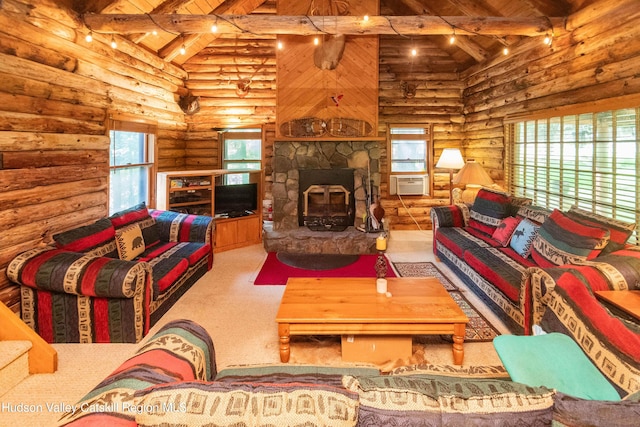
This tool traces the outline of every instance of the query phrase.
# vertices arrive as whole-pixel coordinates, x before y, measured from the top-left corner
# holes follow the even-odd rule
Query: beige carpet
[[[266,255],[261,245],[215,254],[214,268],[195,284],[151,330],[151,334],[168,321],[180,318],[190,318],[201,324],[212,336],[216,351],[216,358],[219,369],[230,366],[248,364],[279,363],[278,339],[275,317],[284,286],[254,286],[253,281],[259,270]],[[0,427],[17,425],[46,426],[54,425],[59,416],[59,407],[65,404],[73,404],[134,352],[138,344],[59,344],[55,346],[59,353],[59,370],[54,374],[34,375],[0,398],[0,403],[7,405],[29,405],[27,414],[8,410],[0,411]],[[431,232],[393,231],[389,240],[388,257],[395,262],[436,262],[432,253]],[[342,364],[337,345],[319,345],[303,341],[293,343],[291,349],[291,363],[307,363]],[[452,364],[451,343],[434,341],[414,344],[414,354],[411,359],[391,361],[384,368],[427,361],[434,364]],[[465,343],[465,365],[501,364],[491,343]],[[452,279],[474,306],[479,308],[483,305],[456,279]],[[502,333],[507,333],[505,327],[490,313],[482,312]],[[439,262],[438,266],[450,279],[455,276]]]

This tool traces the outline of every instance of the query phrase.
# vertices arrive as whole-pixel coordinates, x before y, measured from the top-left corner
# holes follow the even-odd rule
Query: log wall
[[[551,46],[544,45],[540,38],[529,39],[512,48],[510,54],[487,61],[464,72],[461,77],[464,82],[464,109],[465,117],[463,146],[466,156],[475,158],[499,181],[504,179],[504,117],[526,117],[532,114],[552,115],[556,116],[598,110],[640,106],[640,79],[637,72],[640,67],[640,12],[637,1],[632,0],[600,1],[601,7],[587,8],[570,16],[567,21],[567,32],[555,37]]]
[[[119,47],[116,51],[109,46],[110,39],[94,34],[93,43],[87,43],[82,28],[76,16],[59,8],[50,0],[26,1],[0,1],[0,149],[0,300],[14,311],[19,311],[19,288],[9,283],[5,274],[7,265],[15,255],[30,248],[51,244],[53,234],[81,225],[90,223],[108,214],[108,160],[109,140],[105,133],[109,114],[125,114],[158,122],[159,169],[183,168],[188,148],[184,140],[186,126],[183,114],[176,102],[184,86],[185,72],[124,39],[116,38]]]
[[[436,163],[444,148],[462,148],[464,119],[462,93],[464,86],[457,72],[445,71],[453,69],[455,65],[448,59],[448,54],[441,49],[438,44],[426,38],[415,40],[407,40],[380,36],[379,109],[380,134],[384,136],[389,125],[407,124],[419,126],[433,124],[433,158]],[[430,212],[431,207],[449,204],[448,171],[434,169],[433,192],[429,197],[389,195],[388,189],[389,163],[385,158],[381,187],[382,199],[386,220],[392,229],[431,229]],[[402,88],[408,85],[415,85],[415,95],[407,95]],[[410,57],[410,50],[415,47],[419,50],[417,57]]]
[[[219,36],[204,49],[187,61],[183,66],[188,75],[187,87],[190,93],[200,97],[200,111],[186,118],[190,135],[202,132],[202,136],[189,136],[194,140],[211,140],[209,132],[214,128],[241,127],[253,126],[275,122],[276,98],[276,41],[274,36],[257,37],[241,36]],[[238,89],[238,84],[250,82],[249,89],[243,92]],[[200,153],[196,152],[187,154],[188,159],[195,159]]]

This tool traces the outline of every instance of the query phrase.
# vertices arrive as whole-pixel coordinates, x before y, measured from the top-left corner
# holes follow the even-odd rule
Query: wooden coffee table
[[[453,335],[453,358],[455,364],[461,365],[464,357],[463,344],[468,319],[437,278],[388,278],[388,289],[390,297],[376,292],[376,278],[290,278],[287,283],[276,318],[278,325],[280,356],[282,362],[288,362],[290,357],[290,335],[336,335],[351,334],[357,336],[363,335],[390,336],[434,335],[447,334]]]

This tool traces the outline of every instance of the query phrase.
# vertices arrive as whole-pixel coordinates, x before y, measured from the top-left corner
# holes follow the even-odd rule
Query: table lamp
[[[460,150],[456,148],[445,148],[442,153],[436,165],[436,169],[437,168],[449,169],[449,191],[450,199],[449,203],[453,205],[453,170],[462,168],[465,164],[461,154]]]
[[[462,193],[462,200],[467,203],[472,203],[475,199],[482,186],[489,186],[495,183],[494,182],[482,166],[473,159],[468,159],[466,163],[453,179],[453,184],[465,184],[465,189]]]

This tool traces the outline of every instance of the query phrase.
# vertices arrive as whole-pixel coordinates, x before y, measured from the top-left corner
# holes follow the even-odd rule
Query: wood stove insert
[[[314,231],[343,231],[348,227],[354,225],[354,198],[353,194],[354,182],[353,169],[330,169],[326,170],[300,170],[299,217],[299,223]]]

